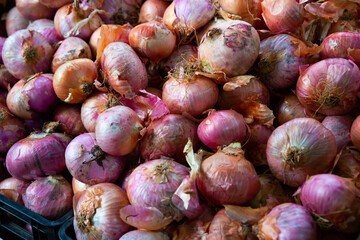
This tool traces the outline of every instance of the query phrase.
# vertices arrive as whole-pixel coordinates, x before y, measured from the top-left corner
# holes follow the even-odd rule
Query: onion
[[[253,165],[245,159],[244,154],[238,143],[234,143],[218,151],[218,152],[202,161],[200,171],[197,180],[197,186],[202,194],[207,200],[216,205],[233,204],[240,205],[248,202],[256,196],[260,188],[260,183]]]
[[[348,233],[356,233],[360,228],[360,192],[350,180],[331,174],[319,174],[309,178],[298,190],[295,194],[300,194],[300,198],[303,206],[313,213],[320,227],[326,228],[333,227],[338,231]]]
[[[260,47],[260,41],[259,36],[255,29],[249,23],[238,20],[231,20],[229,21],[221,22],[208,30],[206,34],[202,38],[199,47],[199,59],[201,60],[204,71],[208,73],[219,73],[224,74],[228,77],[232,77],[245,74],[248,71],[255,61],[258,55]],[[213,49],[217,49],[217,51],[213,51]]]
[[[14,143],[23,138],[24,138],[26,133],[25,128],[24,122],[19,119],[18,118],[11,114],[7,107],[3,105],[0,102],[0,153],[6,153]]]
[[[81,134],[86,132],[86,130],[82,122],[81,117],[81,106],[77,105],[75,105],[61,104],[60,106],[56,108],[53,114],[53,119],[54,121],[58,121],[60,124],[59,130],[60,130],[69,134],[73,136],[77,136]]]
[[[139,18],[139,23],[143,23],[153,21],[155,21],[162,18],[166,9],[169,5],[170,4],[162,0],[147,0],[142,5],[140,9]]]
[[[50,116],[48,115],[44,115],[46,116],[41,116],[41,118],[39,119],[29,120],[25,120],[25,127],[27,134],[30,134],[35,131],[41,131],[46,123],[50,122],[51,120]]]
[[[5,89],[9,89],[20,79],[15,78],[6,68],[5,65],[0,64],[0,87]]]
[[[143,0],[104,0],[103,4],[101,9],[110,14],[110,16],[104,15],[101,16],[101,17],[105,23],[109,24],[110,23],[114,24],[121,25],[128,23],[132,24],[130,25],[135,25],[138,21],[138,17],[140,5],[142,4]]]
[[[65,150],[67,145],[70,141],[70,138],[60,133],[48,133],[34,132],[27,137],[17,142],[11,147],[6,156],[6,165],[9,172],[12,176],[24,181],[33,180],[37,178],[56,174],[66,169],[65,160]]]
[[[266,152],[268,164],[274,176],[283,182],[283,183],[293,187],[297,187],[304,183],[307,176],[310,176],[328,171],[333,166],[336,153],[336,140],[333,134],[318,121],[310,118],[297,118],[280,126],[274,130],[268,141]]]
[[[149,87],[148,86],[145,90],[149,93],[156,96],[161,99],[162,97],[162,91],[160,89]]]
[[[8,177],[10,177],[9,173],[8,173],[6,168],[5,159],[1,157],[0,158],[0,181],[2,181]]]
[[[51,18],[54,16],[56,9],[53,8],[49,8],[43,5],[38,1],[40,0],[16,0],[16,7],[21,14],[27,18],[31,20],[35,20],[45,18]]]
[[[352,61],[340,58],[332,58],[323,60],[312,65],[301,73],[296,88],[296,93],[299,100],[304,107],[317,112],[328,115],[339,115],[348,113],[355,106],[356,100],[356,95],[360,86],[360,70]]]
[[[358,116],[353,122],[351,127],[350,134],[351,140],[353,144],[354,144],[357,149],[360,149],[360,132],[359,134],[360,128],[359,129],[360,123],[360,116]]]
[[[119,240],[134,240],[138,239],[147,240],[170,240],[170,239],[166,233],[162,232],[156,232],[144,230],[134,230],[132,231],[131,231],[122,236]]]
[[[54,23],[52,20],[44,19],[40,19],[33,22],[28,25],[27,29],[30,30],[36,31],[42,34],[53,47],[57,42],[58,42],[62,40],[62,38],[57,32],[55,28]]]
[[[3,46],[6,40],[6,38],[4,37],[0,37],[0,54],[2,52]],[[3,63],[1,54],[0,56],[0,64],[2,64]]]
[[[136,147],[137,143],[140,139],[140,132],[143,128],[141,121],[135,111],[127,107],[123,106],[115,106],[101,113],[97,120],[96,125],[95,133],[98,144],[104,152],[116,156],[123,156],[133,151]]]
[[[117,157],[106,154],[97,144],[94,133],[85,133],[78,136],[72,140],[69,144],[66,149],[65,155],[65,159],[67,168],[73,177],[82,182],[90,185],[94,185],[99,183],[110,182],[114,182],[118,179],[124,168],[125,163],[123,157]]]
[[[81,193],[85,191],[86,189],[90,187],[91,186],[80,181],[73,177],[72,180],[72,186],[73,194],[76,195],[77,193]]]
[[[22,199],[22,197],[30,183],[22,180],[17,179],[13,177],[0,181],[0,189],[2,190],[4,189],[13,190],[17,193],[17,197],[15,201],[21,205],[24,205],[24,203]]]
[[[73,0],[55,0],[57,1],[51,0],[39,0],[39,1],[41,4],[50,8],[59,8],[69,3],[73,2]]]
[[[294,0],[264,0],[261,2],[262,8],[262,16],[268,28],[273,32],[278,34],[280,33],[293,32],[303,23],[304,19],[302,15],[302,8],[298,1]]]
[[[150,21],[152,22],[143,23],[135,27],[130,31],[129,36],[129,42],[131,47],[137,52],[141,55],[148,58],[156,63],[165,58],[169,57],[176,47],[176,35],[168,28],[164,24],[154,21]]]
[[[148,80],[145,66],[132,48],[128,44],[121,42],[112,42],[105,48],[101,58],[101,65],[105,76],[108,80],[111,87],[116,91],[121,94],[126,95],[132,95],[139,92],[139,90],[144,89],[147,85]]]
[[[92,59],[92,57],[91,50],[89,46],[85,41],[80,38],[74,37],[69,37],[63,41],[59,47],[56,51],[53,57],[52,64],[52,72],[54,72],[63,64],[68,61],[81,58],[85,58]]]
[[[346,146],[347,144],[351,142],[350,134],[351,126],[355,118],[349,115],[343,115],[341,116],[328,116],[323,119],[322,124],[334,134],[336,141],[337,147],[337,151],[340,152],[342,148]]]
[[[93,56],[96,56],[97,50],[98,41],[101,39],[101,27],[100,27],[96,29],[92,34],[89,41],[89,45],[91,49]]]
[[[167,75],[169,71],[173,70],[173,71],[184,61],[192,61],[196,59],[197,57],[197,50],[196,46],[190,45],[180,45],[165,61],[161,63],[161,66],[165,74]]]
[[[12,35],[14,33],[19,30],[26,29],[30,22],[30,20],[23,16],[16,7],[14,7],[7,13],[6,20],[6,31],[8,36]]]
[[[70,183],[67,182],[65,178],[60,175],[56,175],[54,176],[50,176],[36,180],[30,184],[23,195],[23,199],[25,207],[39,214],[44,217],[52,220],[57,219],[61,217],[72,208],[72,191]]]
[[[131,230],[131,227],[122,221],[119,214],[120,209],[127,205],[129,203],[125,193],[121,188],[111,183],[101,183],[90,187],[83,193],[74,209],[74,224],[76,239],[80,240],[91,239],[102,239],[117,240],[127,232]]]
[[[2,53],[2,57],[4,64],[9,72],[15,77],[19,79],[23,78],[30,75],[40,72],[45,72],[49,69],[53,50],[51,46],[46,39],[42,34],[35,31],[25,30],[20,30],[8,37],[4,44]]]
[[[0,88],[0,104],[6,105],[6,100],[8,92],[7,90],[3,89]]]
[[[258,232],[257,237],[262,240],[269,239],[283,239],[306,240],[313,240],[317,239],[316,225],[309,211],[305,208],[303,206],[292,203],[284,203],[279,205],[272,209],[270,213],[269,213],[259,221],[258,228]]]
[[[94,81],[98,78],[98,72],[95,64],[92,60],[84,58],[69,61],[61,65],[56,71],[54,75],[53,84],[54,89],[57,97],[66,103],[73,104],[80,103],[84,101],[88,95],[90,95],[94,87],[93,86]]]
[[[53,74],[43,74],[40,73],[27,77],[17,82],[10,90],[7,97],[7,105],[10,111],[17,116],[26,119],[38,119],[42,113],[50,112],[58,103],[58,98],[57,98],[53,88]]]
[[[333,171],[333,174],[335,174],[345,178],[351,178],[355,183],[358,188],[360,188],[360,152],[356,150],[349,147],[344,149],[343,150]]]

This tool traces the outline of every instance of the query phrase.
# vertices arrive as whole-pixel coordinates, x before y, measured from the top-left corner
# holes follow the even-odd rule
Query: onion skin
[[[12,35],[14,33],[19,30],[26,29],[30,22],[30,20],[25,17],[20,13],[16,7],[13,7],[8,13],[6,17],[6,31],[8,36]]]
[[[170,4],[162,0],[146,0],[142,5],[140,9],[139,18],[138,22],[141,23],[143,23],[157,20],[162,18],[166,9],[169,5]]]
[[[190,61],[197,58],[197,47],[189,44],[190,45],[180,45],[165,61],[160,63],[164,73],[167,75],[169,71],[174,70],[180,64],[185,60],[186,61]]]
[[[70,183],[67,182],[65,178],[59,175],[50,176],[36,180],[30,184],[23,195],[23,198],[25,207],[37,213],[46,218],[54,220],[59,218],[62,216],[72,208],[72,191]]]
[[[337,149],[336,140],[333,134],[318,121],[310,118],[297,118],[280,126],[274,130],[268,141],[266,152],[268,164],[272,173],[277,178],[285,184],[293,187],[297,187],[304,183],[307,176],[310,176],[328,171],[333,165]]]
[[[292,203],[284,203],[279,205],[272,209],[270,213],[269,213],[259,221],[258,229],[259,231],[257,236],[261,240],[269,240],[276,239],[283,240],[287,239],[302,240],[313,240],[317,239],[316,223],[314,221],[310,213],[307,209],[300,205]]]
[[[360,189],[360,155],[359,151],[349,148],[344,148],[333,171],[333,174],[346,178],[350,178],[354,181],[356,186]]]
[[[327,115],[339,115],[348,113],[356,105],[356,95],[360,86],[360,71],[353,61],[340,58],[332,58],[323,60],[312,65],[302,72],[301,72],[296,88],[296,95],[303,106],[311,110]]]
[[[76,195],[77,193],[81,193],[85,191],[88,187],[89,187],[91,186],[80,181],[73,177],[72,180],[72,186],[73,194]]]
[[[119,240],[135,240],[139,239],[146,240],[170,240],[170,239],[166,233],[162,232],[156,232],[144,230],[134,230],[132,231],[131,231],[122,236]]]
[[[15,78],[6,68],[5,65],[0,64],[0,87],[6,89],[8,89],[12,87],[19,79]]]
[[[57,32],[53,21],[48,19],[40,19],[33,22],[28,25],[27,29],[30,30],[36,31],[42,34],[47,40],[50,44],[50,45],[54,46],[55,44],[63,39]]]
[[[358,116],[353,122],[351,127],[350,134],[351,140],[352,142],[359,151],[360,149],[360,139],[359,135],[360,129],[360,116]]]
[[[35,20],[45,18],[51,18],[54,16],[56,9],[49,8],[43,5],[38,1],[40,0],[16,0],[16,7],[21,14],[27,18],[31,20]]]
[[[138,19],[139,9],[143,1],[144,0],[104,0],[104,2],[101,9],[106,11],[106,12],[110,13],[111,16],[101,15],[101,17],[106,24],[114,24],[121,25],[125,24],[129,22],[130,24],[134,26],[138,21]]]
[[[66,169],[65,160],[65,150],[67,145],[70,141],[70,138],[62,134],[58,133],[49,134],[47,133],[35,132],[23,139],[17,142],[11,147],[6,156],[6,165],[9,172],[12,176],[25,181],[30,181],[42,177],[58,173]]]
[[[346,146],[347,144],[351,142],[350,133],[351,127],[354,120],[354,117],[353,117],[349,115],[344,115],[340,116],[328,116],[323,119],[322,124],[334,134],[336,141],[337,147],[337,151],[340,152],[342,148]]]
[[[74,2],[71,0],[55,0],[57,1],[51,0],[39,0],[39,1],[41,4],[50,8],[59,8],[69,3]]]
[[[327,223],[328,226],[334,226],[337,231],[348,233],[353,233],[358,232],[360,225],[360,192],[350,180],[331,174],[319,174],[309,178],[298,190],[295,194],[300,194],[300,198],[302,205],[317,216],[319,223]]]
[[[86,132],[86,130],[81,120],[81,109],[79,105],[74,105],[62,104],[56,108],[53,114],[53,119],[54,121],[58,121],[60,123],[59,130],[67,133],[73,136],[77,136],[81,134]]]
[[[14,178],[15,177],[9,177],[11,178],[6,178],[6,179],[1,181],[0,184],[0,189],[8,189],[16,191],[16,192],[18,195],[17,201],[15,201],[21,205],[24,205],[24,203],[22,199],[22,196],[25,192],[30,183],[25,181]]]
[[[15,77],[19,79],[23,78],[30,75],[40,72],[47,72],[50,66],[53,50],[51,46],[46,39],[42,34],[35,31],[25,30],[20,30],[8,37],[4,44],[2,53],[2,57],[4,64],[10,73]]]

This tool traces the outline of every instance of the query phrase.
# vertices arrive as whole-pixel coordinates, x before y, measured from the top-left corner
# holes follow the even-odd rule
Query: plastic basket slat
[[[59,230],[59,239],[62,240],[74,240],[76,239],[73,226],[73,218],[71,218],[64,223]]]

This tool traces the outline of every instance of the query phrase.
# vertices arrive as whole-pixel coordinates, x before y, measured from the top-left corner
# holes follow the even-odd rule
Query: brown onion
[[[67,133],[75,137],[76,136],[86,132],[86,130],[81,119],[81,106],[79,105],[75,105],[61,104],[61,105],[57,107],[53,113],[53,119],[54,121],[58,121],[60,123],[59,130]]]
[[[162,18],[166,9],[169,5],[170,4],[162,0],[146,0],[142,6],[141,5],[139,16],[139,23],[143,23],[157,20]]]

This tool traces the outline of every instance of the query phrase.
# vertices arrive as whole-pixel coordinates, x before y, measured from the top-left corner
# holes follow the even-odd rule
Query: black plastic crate
[[[64,223],[59,230],[59,236],[60,240],[74,240],[76,239],[73,224],[73,218],[71,218]]]
[[[67,213],[59,219],[51,221],[28,209],[0,194],[0,238],[7,240],[54,240],[59,239],[58,232],[60,228],[67,220],[72,219],[73,215],[73,211],[72,210]],[[27,224],[31,225],[32,229],[32,234],[23,227]],[[9,213],[11,217],[8,216]]]

